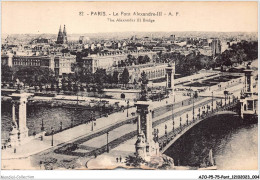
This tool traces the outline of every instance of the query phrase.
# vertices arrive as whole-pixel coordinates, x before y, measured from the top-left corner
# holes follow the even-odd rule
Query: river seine
[[[88,122],[90,120],[90,116],[91,114],[90,110],[78,110],[59,107],[36,106],[31,105],[27,105],[27,126],[29,130],[29,135],[32,135],[34,133],[38,134],[37,133],[41,132],[42,123],[42,121],[46,132],[49,133],[51,132],[51,127],[53,127],[54,131],[59,131],[60,127],[62,121],[62,129],[67,128],[71,126],[71,124],[76,125]],[[2,137],[8,137],[8,130],[9,132],[11,128],[12,116],[12,107],[11,103],[6,102],[2,102],[1,105],[1,117]],[[100,114],[96,111],[94,116],[98,117]]]

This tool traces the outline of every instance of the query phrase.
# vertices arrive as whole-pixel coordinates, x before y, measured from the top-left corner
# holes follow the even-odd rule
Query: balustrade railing
[[[184,130],[188,130],[190,128],[195,124],[198,122],[211,117],[214,116],[215,113],[221,111],[233,111],[238,110],[235,108],[238,102],[237,99],[234,99],[231,103],[224,106],[215,108],[211,111],[206,112],[198,117],[194,118],[195,119],[191,121],[187,121],[189,122],[182,125],[177,128],[176,128],[172,131],[164,135],[159,138],[158,139],[159,145],[161,150],[171,141],[179,134],[181,134]]]

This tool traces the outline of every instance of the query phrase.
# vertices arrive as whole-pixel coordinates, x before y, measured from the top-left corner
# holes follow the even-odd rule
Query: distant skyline
[[[2,34],[57,34],[60,26],[66,25],[67,33],[72,34],[97,33],[122,32],[157,32],[186,31],[231,32],[258,32],[258,6],[257,2],[2,2]],[[130,19],[143,18],[156,20],[152,23],[148,22],[109,22],[108,18],[117,19]],[[146,17],[132,16],[133,12],[147,13],[152,12],[161,12],[167,15],[151,17]],[[96,11],[106,12],[106,16],[90,16],[91,12],[98,12]],[[120,16],[121,12],[131,13],[131,16]],[[119,13],[118,17],[112,15],[114,13]],[[83,16],[78,15],[80,12],[84,12]],[[170,11],[173,16],[167,16]]]

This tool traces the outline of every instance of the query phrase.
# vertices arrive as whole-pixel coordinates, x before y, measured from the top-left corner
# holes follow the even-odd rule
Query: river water
[[[213,152],[213,157],[218,169],[226,170],[249,169],[257,169],[258,159],[258,128],[257,123],[250,123],[241,120],[238,116],[232,115],[219,115],[200,123],[195,126],[187,132],[170,147],[165,153],[167,155],[173,158],[176,165],[187,166],[199,167],[202,163],[204,158],[208,155],[211,148]]]
[[[56,131],[60,130],[60,124],[62,121],[62,129],[67,128],[71,126],[71,121],[75,125],[83,123],[85,123],[90,120],[91,113],[90,110],[78,110],[59,107],[38,106],[28,105],[27,103],[27,126],[29,130],[29,135],[32,135],[34,132],[37,133],[41,132],[42,122],[43,120],[44,127],[46,132],[49,133],[51,132],[51,127],[53,127],[54,131]],[[11,129],[12,115],[12,107],[11,103],[7,102],[2,102],[1,105],[1,117],[2,137],[8,137],[8,133]],[[95,112],[96,118],[100,115],[98,111]]]

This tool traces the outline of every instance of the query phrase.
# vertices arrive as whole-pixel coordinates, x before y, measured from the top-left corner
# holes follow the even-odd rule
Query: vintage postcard
[[[30,1],[16,2],[2,1],[1,23],[1,170],[73,170],[114,169],[119,167],[128,169],[177,170],[258,170],[258,2],[252,2],[126,2],[43,2]]]

